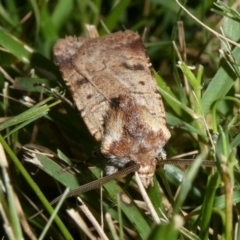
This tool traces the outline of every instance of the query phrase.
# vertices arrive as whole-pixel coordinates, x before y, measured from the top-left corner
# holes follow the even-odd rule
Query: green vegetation
[[[219,1],[216,5],[211,1],[185,1],[184,5],[205,27],[198,23],[173,0],[156,0],[134,1],[127,0],[111,1],[94,0],[90,1],[73,0],[37,1],[20,1],[8,0],[0,2],[0,85],[2,90],[0,105],[0,142],[4,148],[0,148],[0,175],[1,225],[0,236],[10,239],[84,239],[97,237],[115,239],[240,239],[239,223],[240,179],[237,162],[239,154],[240,133],[239,129],[240,57],[240,15],[233,1],[228,1],[228,6]],[[167,114],[167,121],[172,136],[165,149],[169,158],[173,157],[194,159],[192,166],[166,165],[157,169],[154,180],[154,186],[148,188],[147,193],[162,224],[157,225],[146,209],[141,195],[133,179],[127,177],[120,181],[111,181],[104,185],[102,193],[99,189],[80,194],[83,206],[75,198],[59,201],[63,204],[53,222],[48,222],[51,216],[47,213],[58,209],[60,205],[51,206],[48,202],[63,193],[65,188],[73,189],[99,178],[104,167],[102,159],[94,153],[98,146],[87,130],[77,111],[62,102],[54,93],[33,85],[42,82],[72,101],[71,96],[54,61],[52,50],[57,39],[70,35],[77,36],[86,35],[85,24],[95,25],[102,36],[106,31],[101,20],[110,32],[128,29],[133,30],[144,36],[145,45],[153,66]],[[205,159],[216,162],[216,167],[207,168],[201,164]],[[102,233],[92,221],[90,213],[94,216],[102,229]],[[49,154],[47,155],[27,152],[24,147]],[[41,215],[29,218],[42,208],[46,211]],[[61,169],[73,164],[73,168],[65,171]],[[217,32],[210,32],[207,26]],[[105,223],[101,227],[101,217]]]

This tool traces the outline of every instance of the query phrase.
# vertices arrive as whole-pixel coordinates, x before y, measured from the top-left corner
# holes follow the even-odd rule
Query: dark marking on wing
[[[144,70],[144,66],[140,64],[132,65],[130,65],[124,62],[123,64],[122,62],[122,66],[127,69],[130,70],[136,71],[140,70]]]
[[[91,99],[93,95],[92,94],[88,94],[90,95],[87,95],[87,99]]]
[[[75,86],[76,84],[79,88],[80,87],[85,84],[88,83],[88,80],[85,78],[81,79],[80,79],[75,82]]]

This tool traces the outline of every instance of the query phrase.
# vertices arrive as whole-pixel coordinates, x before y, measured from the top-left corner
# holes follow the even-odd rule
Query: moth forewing
[[[156,156],[163,154],[163,147],[170,137],[170,133],[166,126],[165,112],[161,97],[158,91],[158,87],[152,72],[151,65],[140,36],[136,33],[131,31],[125,31],[123,32],[118,32],[95,38],[77,38],[69,37],[65,39],[60,39],[56,44],[54,48],[54,55],[62,73],[63,77],[70,89],[76,105],[79,110],[84,121],[90,132],[96,140],[101,142],[101,152],[107,159],[107,174],[111,174],[126,166],[128,163],[132,161],[141,166],[138,171],[141,179],[146,188],[152,183],[152,179],[156,166]]]

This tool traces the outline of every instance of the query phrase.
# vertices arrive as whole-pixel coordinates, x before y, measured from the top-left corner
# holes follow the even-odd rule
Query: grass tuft
[[[238,165],[240,140],[239,121],[240,117],[239,104],[240,89],[239,78],[240,50],[239,46],[240,34],[240,15],[237,5],[229,6],[222,2],[202,1],[188,1],[184,6],[200,23],[191,17],[175,0],[161,1],[98,1],[65,0],[51,1],[20,1],[9,0],[0,2],[0,85],[2,89],[0,104],[0,161],[1,236],[10,239],[36,239],[40,238],[65,239],[79,239],[99,237],[110,239],[239,239],[240,234],[239,227],[240,178]],[[108,182],[100,189],[81,194],[82,205],[76,204],[73,198],[65,200],[54,222],[48,222],[51,216],[45,211],[34,219],[29,218],[44,207],[51,215],[54,211],[49,202],[63,192],[65,188],[73,189],[101,177],[104,167],[102,160],[93,153],[99,146],[90,135],[78,113],[60,100],[52,92],[33,85],[37,83],[43,83],[61,93],[71,100],[71,96],[54,61],[52,52],[53,46],[58,39],[67,36],[77,36],[86,35],[85,23],[96,25],[100,35],[106,34],[106,29],[101,23],[102,21],[110,32],[127,29],[133,30],[144,36],[145,45],[154,68],[154,73],[165,105],[167,122],[172,136],[165,149],[168,157],[176,157],[194,159],[191,167],[168,165],[157,170],[154,179],[154,185],[146,190],[161,224],[156,225],[145,204],[134,181],[129,177],[119,181]],[[216,161],[217,167],[208,169],[201,165],[202,160]]]

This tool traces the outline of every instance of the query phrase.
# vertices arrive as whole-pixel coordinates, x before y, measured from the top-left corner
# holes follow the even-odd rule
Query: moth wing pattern
[[[152,70],[141,39],[138,34],[127,30],[128,31],[113,33],[97,38],[77,38],[69,37],[65,39],[60,39],[54,47],[54,54],[65,79],[73,95],[74,100],[91,134],[95,137],[97,141],[101,140],[104,129],[104,119],[109,109],[111,101],[118,98],[120,94],[129,94],[135,99],[137,104],[144,106],[148,109],[150,113],[161,119],[162,123],[165,124],[165,113],[164,108]]]
[[[79,73],[75,68],[73,64],[74,59],[78,53],[79,50],[86,41],[89,39],[87,38],[66,37],[68,38],[58,40],[54,48],[54,55],[61,71],[64,79],[72,94],[75,103],[77,107],[80,112],[82,117],[90,132],[95,138],[97,141],[101,141],[103,130],[103,116],[102,112],[107,110],[107,106],[105,104],[105,99],[102,94],[96,91],[96,87],[89,83],[85,76]],[[78,91],[75,90],[78,89]]]

